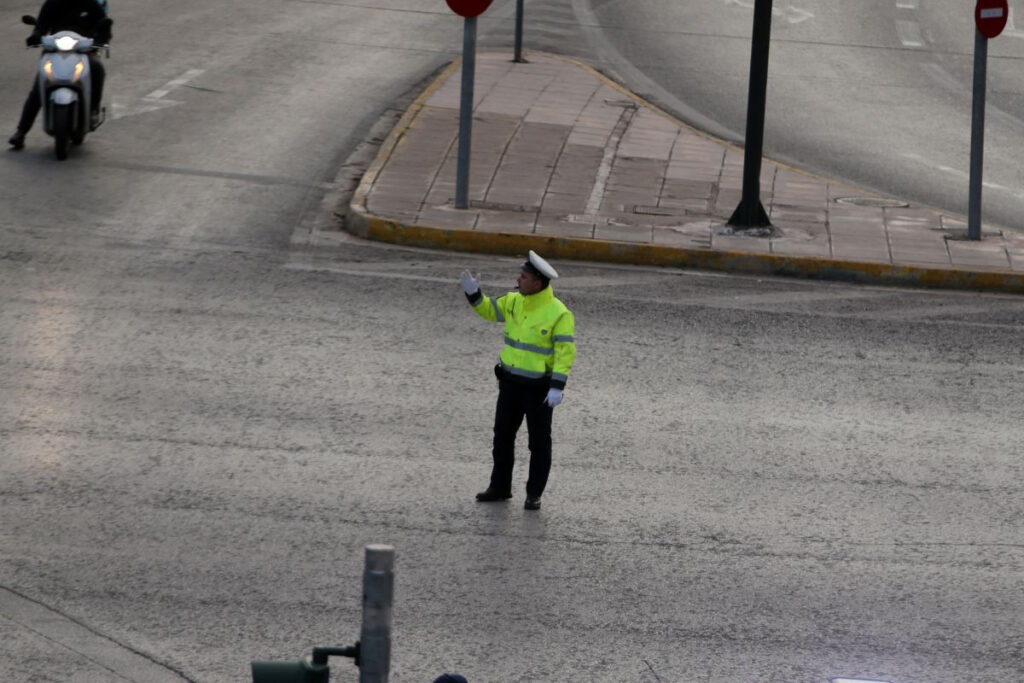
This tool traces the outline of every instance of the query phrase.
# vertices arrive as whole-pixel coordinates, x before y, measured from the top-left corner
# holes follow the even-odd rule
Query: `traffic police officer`
[[[484,295],[479,288],[479,281],[467,271],[461,274],[462,285],[473,310],[487,321],[504,323],[505,343],[495,370],[499,383],[494,429],[492,474],[488,488],[475,497],[481,503],[510,499],[516,434],[525,416],[529,437],[530,461],[524,508],[537,511],[549,476],[552,450],[551,429],[554,407],[561,403],[565,386],[576,355],[574,315],[555,295],[549,281],[558,277],[557,271],[531,250],[528,259],[522,266],[517,282],[518,291],[493,299]]]

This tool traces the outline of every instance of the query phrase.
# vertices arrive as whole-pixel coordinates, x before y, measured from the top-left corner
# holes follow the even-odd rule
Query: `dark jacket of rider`
[[[109,36],[95,36],[99,24],[107,15],[102,5],[96,0],[45,0],[40,10],[34,32],[34,36],[41,36],[65,30],[71,30],[84,36],[96,38],[98,42],[104,43],[109,41]]]

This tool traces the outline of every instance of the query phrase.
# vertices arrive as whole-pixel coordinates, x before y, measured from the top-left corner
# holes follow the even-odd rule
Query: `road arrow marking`
[[[795,7],[790,1],[783,9],[777,6],[772,7],[772,16],[784,18],[789,24],[795,25],[816,17],[812,12]],[[754,0],[724,0],[725,5],[730,6],[737,6],[746,9],[753,10],[755,5]]]
[[[149,113],[182,104],[182,102],[164,99],[170,92],[187,84],[205,72],[203,69],[193,69],[186,72],[181,76],[168,82],[160,88],[150,93],[135,103],[126,103],[115,98],[112,105],[111,118],[115,120],[130,116]]]
[[[148,113],[172,107],[183,103],[178,101],[159,99],[153,99],[146,97],[134,103],[121,101],[115,97],[111,109],[111,120],[117,120],[126,117]]]
[[[147,95],[145,99],[157,100],[161,99],[173,90],[186,84],[205,72],[205,70],[199,69],[188,70],[183,76],[170,81],[159,89]]]

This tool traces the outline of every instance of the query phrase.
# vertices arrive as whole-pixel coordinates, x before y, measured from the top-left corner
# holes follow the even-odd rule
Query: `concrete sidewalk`
[[[371,239],[420,246],[515,255],[534,249],[546,257],[681,267],[905,285],[1024,292],[1024,235],[985,228],[982,241],[966,241],[966,220],[814,176],[765,159],[762,169],[762,201],[775,227],[771,237],[731,235],[724,225],[740,201],[744,152],[679,122],[576,60],[531,52],[525,65],[513,63],[509,54],[478,54],[469,211],[454,209],[461,69],[454,63],[413,104],[387,140],[353,196],[345,225],[350,232]]]

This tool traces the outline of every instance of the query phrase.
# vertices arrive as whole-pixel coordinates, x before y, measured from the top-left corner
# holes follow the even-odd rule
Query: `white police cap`
[[[530,249],[527,262],[524,266],[528,266],[537,274],[549,279],[555,279],[559,277],[557,272],[548,262],[531,250]]]

